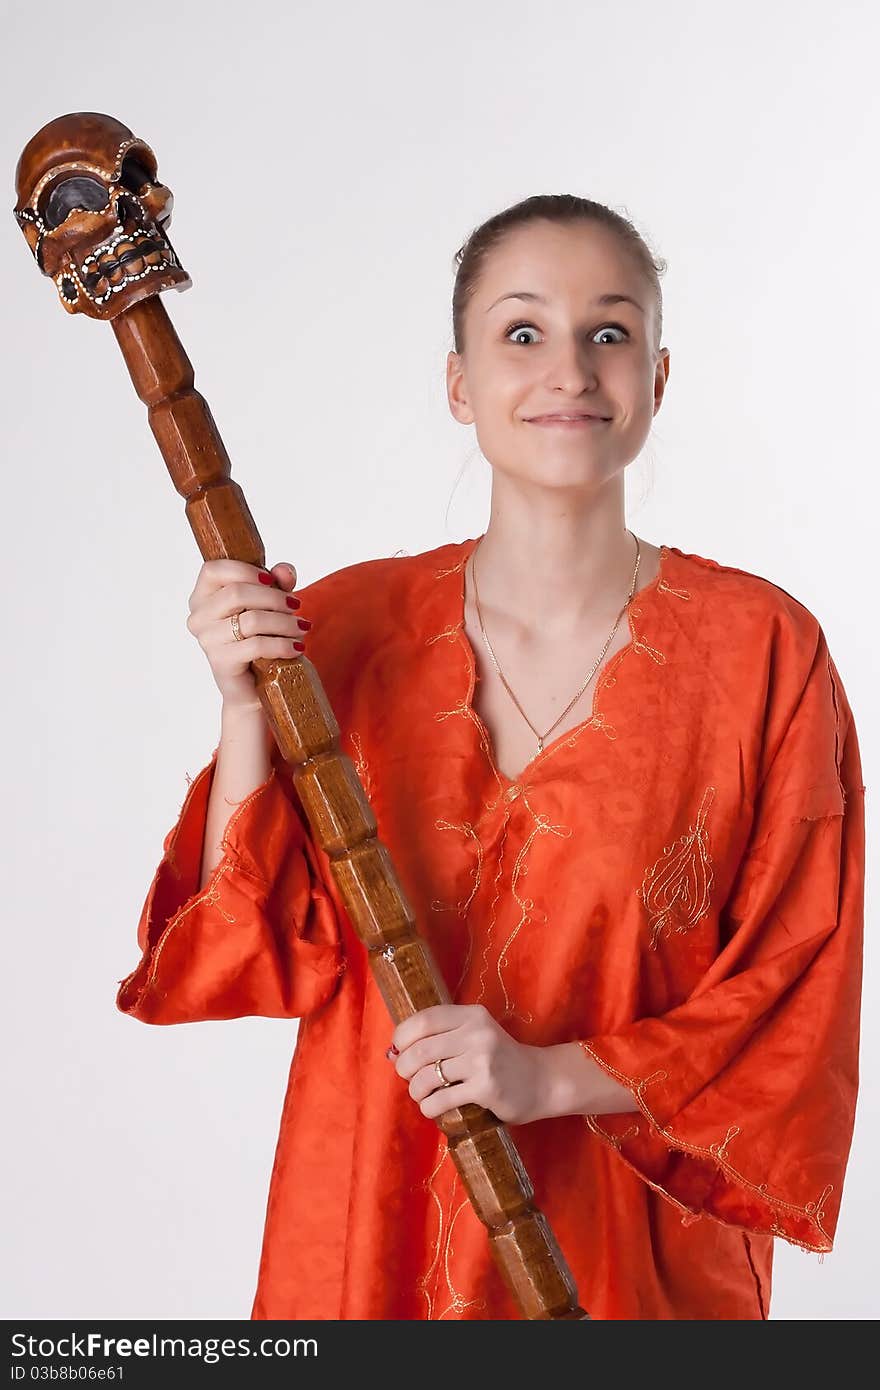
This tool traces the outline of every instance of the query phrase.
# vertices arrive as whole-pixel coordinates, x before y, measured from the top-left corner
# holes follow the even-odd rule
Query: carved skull
[[[171,287],[183,290],[193,283],[179,262],[167,234],[173,206],[172,192],[157,180],[157,160],[152,150],[117,119],[99,113],[83,112],[59,117],[40,129],[23,150],[16,171],[17,202],[14,213],[42,272],[53,278],[62,304],[69,313],[83,312],[96,319],[112,319],[137,302]]]

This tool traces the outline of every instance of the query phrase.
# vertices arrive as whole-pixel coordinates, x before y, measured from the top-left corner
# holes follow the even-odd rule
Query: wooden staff
[[[150,147],[116,119],[99,113],[72,113],[49,122],[28,142],[17,164],[15,215],[42,272],[52,277],[65,310],[110,322],[176,490],[186,499],[186,515],[204,560],[230,557],[265,568],[264,547],[205,399],[194,388],[194,370],[160,300],[162,290],[192,285],[168,238],[173,200],[170,190],[157,180],[157,161]],[[304,656],[280,660],[256,659],[252,664],[260,700],[317,842],[322,846],[354,929],[367,949],[373,976],[394,1022],[452,999],[427,943],[419,937],[413,912],[397,876],[387,847],[376,836],[376,819],[352,761],[340,750],[340,730],[315,666]],[[436,1117],[470,1202],[486,1228],[495,1262],[525,1319],[586,1319],[570,1272],[546,1219],[534,1203],[534,1190],[507,1129],[491,1111],[470,1103]]]

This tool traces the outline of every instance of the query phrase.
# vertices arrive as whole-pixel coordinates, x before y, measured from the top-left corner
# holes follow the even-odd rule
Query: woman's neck
[[[631,592],[637,557],[637,539],[620,517],[611,525],[606,518],[586,518],[579,524],[567,516],[550,520],[534,517],[517,518],[494,514],[468,565],[471,592],[478,595],[482,614],[506,624],[563,638],[607,616],[615,617]],[[640,588],[653,577],[657,548],[642,542],[634,588]]]

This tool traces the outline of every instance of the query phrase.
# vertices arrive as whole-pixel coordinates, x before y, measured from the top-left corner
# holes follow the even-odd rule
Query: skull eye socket
[[[119,182],[129,191],[136,194],[153,181],[153,171],[146,166],[137,156],[132,154],[125,157],[121,166]]]
[[[141,220],[138,214],[138,205],[134,200],[124,195],[118,195],[116,202],[116,211],[117,221],[127,228],[131,224],[138,226]]]
[[[108,206],[108,195],[105,186],[96,179],[86,176],[75,175],[56,183],[52,189],[43,207],[42,213],[45,224],[51,229],[59,227],[73,210],[98,211]]]

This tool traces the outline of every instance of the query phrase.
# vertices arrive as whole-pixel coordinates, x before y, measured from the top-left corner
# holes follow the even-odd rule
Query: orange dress
[[[509,1128],[586,1307],[595,1319],[747,1319],[768,1317],[774,1236],[818,1253],[832,1249],[854,1121],[857,1086],[864,887],[864,791],[854,718],[817,618],[766,578],[663,545],[658,576],[636,593],[628,613],[633,640],[601,667],[583,723],[545,746],[514,783],[496,769],[486,728],[472,707],[476,662],[464,628],[464,565],[476,538],[421,553],[356,563],[299,590],[304,612],[315,620],[308,644],[402,884],[457,1004],[482,1002],[515,1039],[540,1046],[575,1041],[638,1100],[632,1113],[559,1116]],[[252,1319],[518,1319],[435,1121],[424,1117],[385,1053],[394,1028],[280,754],[267,779],[232,813],[217,868],[201,893],[197,881],[216,750],[190,785],[145,902],[137,933],[142,958],[117,991],[118,1009],[147,1023],[168,1024],[258,1015],[300,1020],[279,1128]]]

